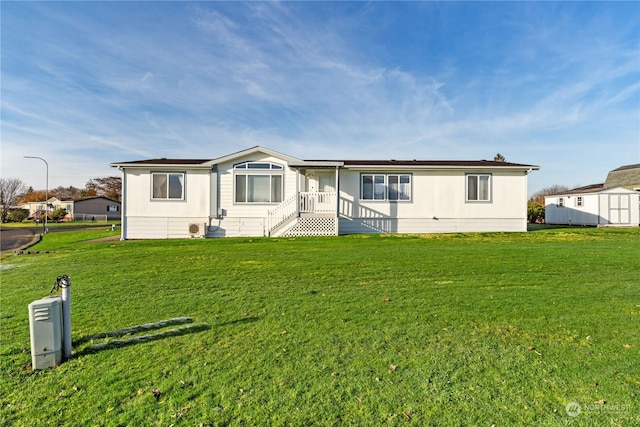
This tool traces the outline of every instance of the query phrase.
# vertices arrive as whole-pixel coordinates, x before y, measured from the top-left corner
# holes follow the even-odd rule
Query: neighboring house
[[[63,221],[86,220],[120,220],[121,216],[120,210],[121,202],[108,198],[100,196],[96,196],[73,200],[61,200],[55,197],[51,197],[45,205],[45,201],[24,203],[21,207],[29,210],[29,218],[37,218],[44,214],[46,209],[47,204],[49,214],[59,208],[63,208],[68,212]]]
[[[56,197],[51,197],[46,201],[28,202],[20,206],[21,208],[29,211],[29,215],[28,218],[33,219],[38,218],[48,212],[49,214],[60,208],[66,209],[67,213],[67,218],[71,219],[73,210],[73,200],[61,200]]]
[[[527,175],[539,166],[494,161],[348,160],[302,160],[259,146],[214,159],[157,159],[111,163],[123,172],[122,239],[205,237],[333,235],[356,233],[413,233],[487,231],[526,231]]]
[[[73,204],[73,220],[101,220],[106,216],[107,221],[111,220],[112,221],[121,219],[121,214],[120,210],[121,206],[121,202],[116,200],[101,196],[93,196],[75,200]]]
[[[640,226],[640,164],[621,166],[620,168],[610,171],[605,182],[577,188],[558,194],[545,197],[545,222],[549,224],[592,226]]]

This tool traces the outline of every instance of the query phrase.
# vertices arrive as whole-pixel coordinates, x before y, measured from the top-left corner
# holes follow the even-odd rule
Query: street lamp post
[[[46,167],[46,179],[45,200],[45,213],[44,230],[44,234],[48,233],[47,232],[47,228],[48,222],[47,224],[48,212],[48,165],[47,161],[43,158],[35,156],[23,156],[26,158],[37,159],[41,160],[45,163]]]

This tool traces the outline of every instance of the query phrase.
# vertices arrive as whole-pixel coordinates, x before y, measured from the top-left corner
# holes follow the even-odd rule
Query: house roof
[[[178,159],[158,158],[154,158],[156,159],[151,159],[132,161],[117,162],[111,163],[112,166],[129,165],[201,165],[211,161],[211,159]]]
[[[481,167],[479,168],[489,167],[493,168],[497,167],[508,168],[510,167],[539,169],[540,166],[515,163],[483,160],[415,160],[346,160],[342,161],[346,167],[353,166],[381,166],[385,167],[406,166],[431,167],[452,167],[456,168],[463,167]]]
[[[211,167],[217,164],[259,152],[284,159],[293,167],[334,167],[384,169],[399,167],[408,168],[434,169],[445,168],[498,168],[532,170],[538,170],[540,166],[516,163],[482,160],[361,160],[304,160],[289,156],[261,146],[256,146],[214,159],[172,159],[162,158],[111,163],[112,167],[146,166],[152,168],[157,168],[173,166],[198,168]]]
[[[74,202],[76,203],[91,200],[98,199],[102,199],[110,201],[117,203],[121,203],[121,202],[115,199],[103,196],[91,196],[89,197],[84,197],[79,199],[75,199]]]

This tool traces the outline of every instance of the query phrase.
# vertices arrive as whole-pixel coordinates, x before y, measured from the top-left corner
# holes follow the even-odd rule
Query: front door
[[[335,173],[332,171],[311,171],[307,174],[308,182],[308,207],[310,212],[318,212],[335,211]]]
[[[317,192],[335,192],[335,174],[332,172],[319,172],[316,174],[317,180]]]

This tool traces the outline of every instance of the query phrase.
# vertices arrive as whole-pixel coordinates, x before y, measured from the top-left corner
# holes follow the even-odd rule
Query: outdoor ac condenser
[[[189,234],[193,237],[204,237],[206,233],[206,224],[194,223],[190,223],[188,228]]]
[[[31,342],[32,369],[41,369],[58,366],[62,361],[63,350],[62,345],[62,334],[63,330],[62,313],[62,300],[60,296],[40,299],[29,304],[29,318]]]

